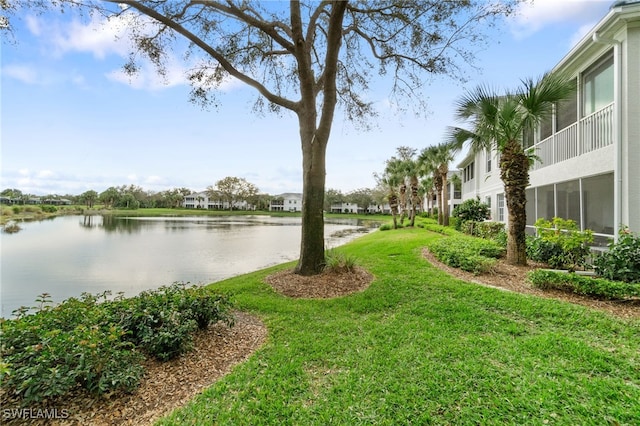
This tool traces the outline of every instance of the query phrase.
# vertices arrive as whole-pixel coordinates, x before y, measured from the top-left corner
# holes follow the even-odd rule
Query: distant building
[[[284,193],[274,197],[270,202],[269,211],[277,211],[298,212],[302,211],[302,193]]]
[[[359,209],[358,210],[358,205],[355,203],[344,202],[340,203],[335,203],[331,205],[330,210],[331,213],[358,213]]]
[[[42,200],[42,204],[53,205],[71,205],[72,201],[68,199],[44,199],[46,200]]]
[[[230,210],[229,203],[209,196],[206,190],[201,192],[195,193],[185,196],[182,204],[184,208],[186,208],[216,210]],[[241,201],[234,202],[232,208],[236,210],[254,210],[256,207],[243,200]]]

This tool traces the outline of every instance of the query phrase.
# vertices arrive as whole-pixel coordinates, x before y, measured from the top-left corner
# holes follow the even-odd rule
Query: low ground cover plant
[[[431,221],[426,221],[422,227],[423,228],[429,231],[435,232],[443,235],[450,236],[459,235],[459,232],[454,229],[454,228],[441,225],[437,224],[434,220],[429,220]]]
[[[452,237],[436,239],[427,244],[428,249],[441,261],[447,265],[477,274],[489,272],[495,267],[496,259],[500,257],[504,254],[504,248],[498,243],[492,240],[483,239],[467,236],[460,235]]]
[[[0,347],[2,358],[0,373],[3,387],[26,403],[61,397],[79,388],[95,394],[115,392],[129,392],[136,388],[143,373],[141,362],[146,354],[163,361],[173,358],[190,349],[194,332],[220,320],[232,326],[231,304],[228,298],[207,288],[176,283],[155,290],[147,291],[135,297],[125,298],[121,295],[112,300],[107,300],[108,292],[97,295],[85,293],[79,298],[69,298],[55,307],[49,306],[46,293],[39,298],[38,311],[28,315],[28,309],[18,310],[16,319],[0,319],[2,336]]]
[[[640,297],[640,284],[634,284],[600,278],[578,275],[574,273],[569,273],[539,269],[529,273],[528,278],[534,287],[545,289],[556,289],[603,299],[623,299],[636,297]]]
[[[596,258],[594,262],[594,268],[597,274],[605,278],[612,280],[623,281],[629,283],[640,283],[640,236],[634,234],[626,227],[622,227],[619,232],[619,237],[617,242],[612,241],[608,246],[609,250]]]

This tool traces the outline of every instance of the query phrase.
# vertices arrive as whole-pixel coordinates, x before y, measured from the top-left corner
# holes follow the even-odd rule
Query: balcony
[[[535,153],[540,159],[533,166],[534,171],[596,150],[614,144],[614,104],[612,103],[607,106],[582,119],[534,145]]]

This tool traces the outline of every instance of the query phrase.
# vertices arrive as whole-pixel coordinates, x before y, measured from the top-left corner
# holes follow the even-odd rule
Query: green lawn
[[[229,293],[239,308],[260,316],[269,328],[268,342],[246,362],[195,399],[158,423],[163,425],[202,424],[239,425],[393,425],[404,424],[427,425],[526,425],[640,425],[640,321],[621,319],[568,303],[500,291],[453,279],[421,258],[420,251],[428,239],[442,237],[419,228],[372,233],[340,248],[377,276],[368,291],[334,300],[292,300],[276,294],[262,281],[266,275],[289,265],[283,265],[214,284]]]

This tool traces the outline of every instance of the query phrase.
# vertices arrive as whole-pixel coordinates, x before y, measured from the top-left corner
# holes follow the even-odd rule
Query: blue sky
[[[117,26],[104,26],[97,20],[82,23],[68,14],[36,16],[24,14],[17,23],[15,44],[1,43],[1,165],[0,188],[17,188],[32,194],[78,194],[91,189],[100,192],[111,186],[135,184],[153,192],[183,186],[198,192],[227,176],[241,177],[256,185],[264,193],[302,192],[301,154],[296,117],[290,114],[257,116],[252,113],[253,92],[248,88],[232,82],[225,86],[217,109],[206,111],[188,102],[189,86],[185,83],[179,60],[171,64],[165,82],[146,67],[138,79],[131,81],[120,72],[129,52],[125,39],[116,40]],[[453,104],[467,89],[482,83],[498,89],[516,87],[521,79],[538,76],[549,70],[568,53],[572,46],[607,13],[612,1],[584,0],[537,0],[491,33],[492,44],[477,54],[478,71],[465,85],[441,78],[434,80],[429,90],[429,116],[425,119],[382,111],[377,127],[369,132],[357,130],[337,113],[327,151],[327,188],[338,189],[345,193],[359,188],[376,186],[373,173],[382,171],[386,160],[402,145],[421,149],[441,142],[447,126],[455,124],[452,113]],[[380,87],[370,95],[378,105],[385,105],[388,88]]]

